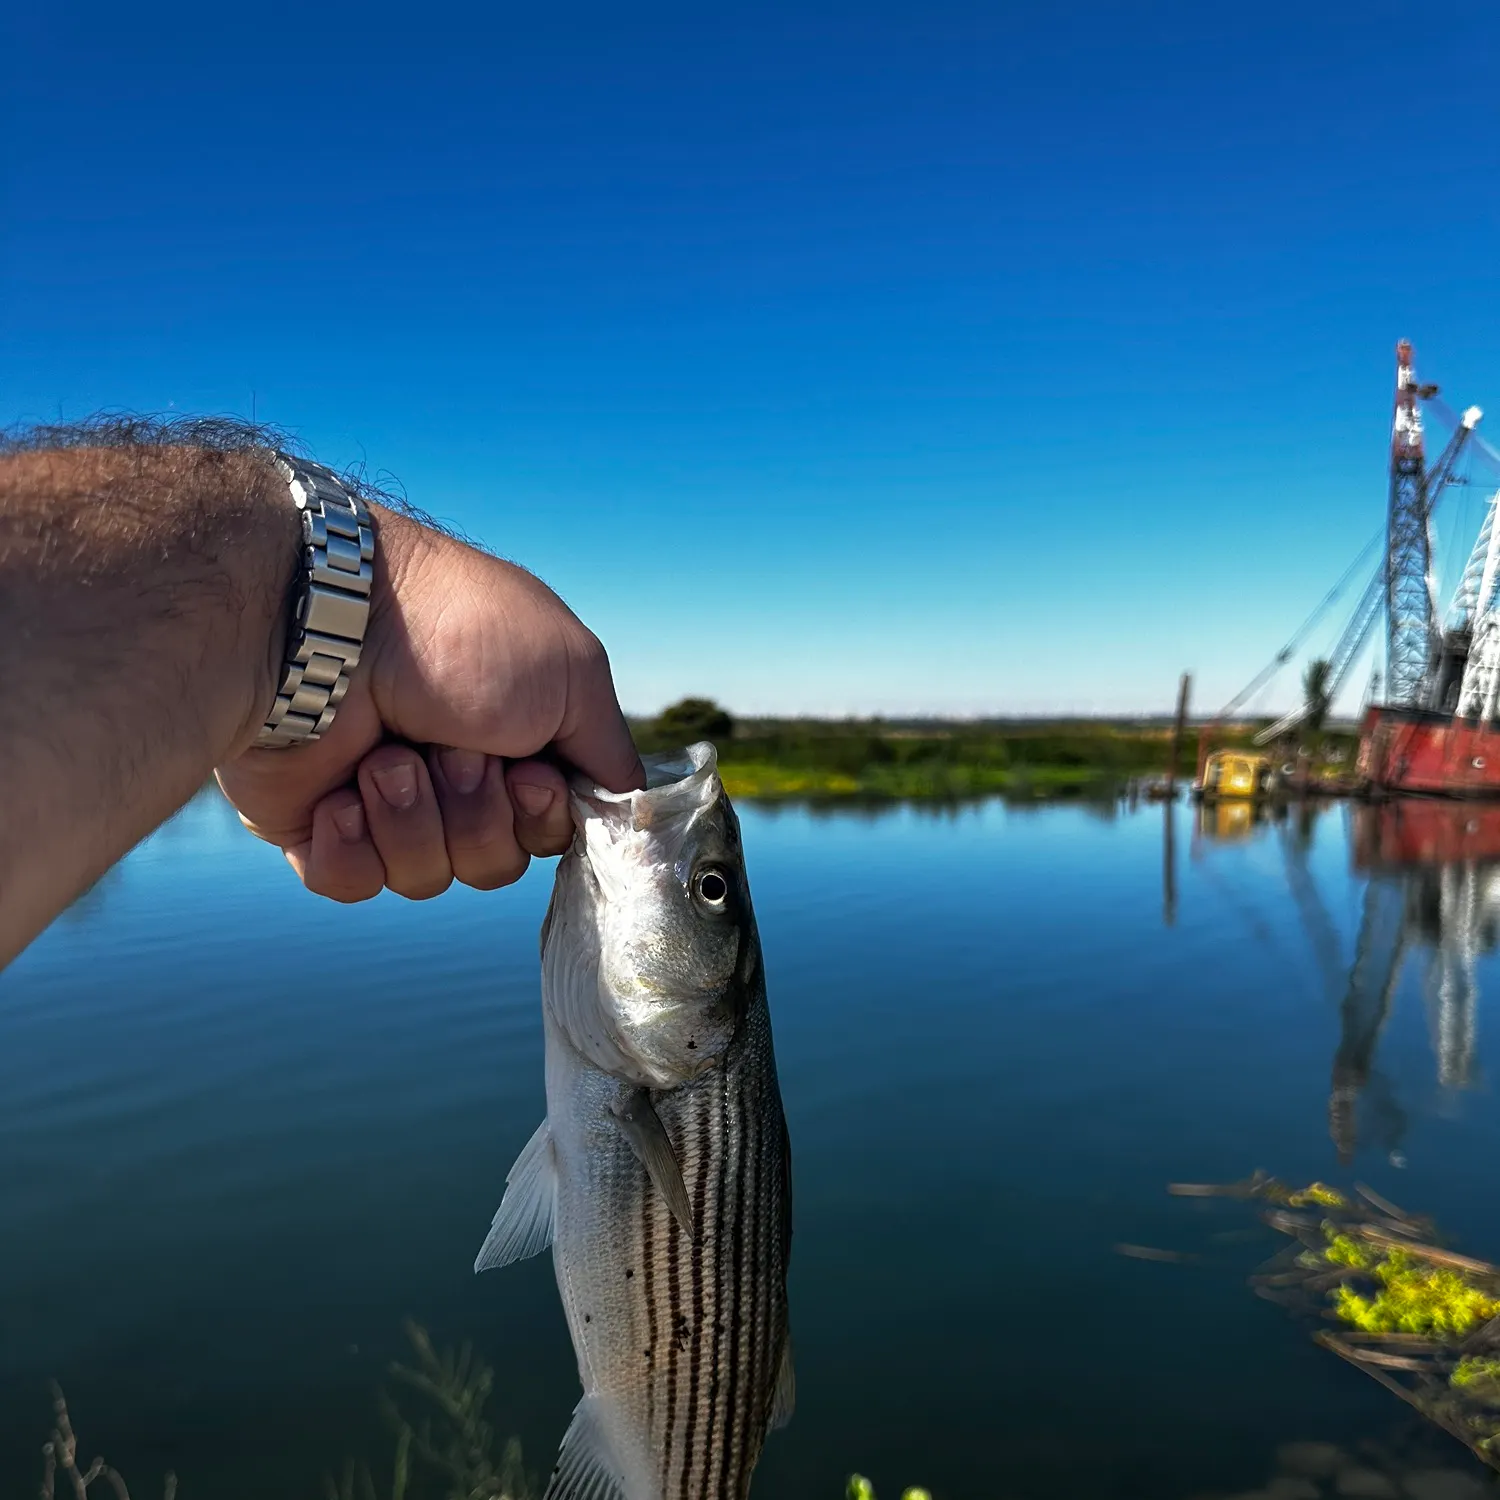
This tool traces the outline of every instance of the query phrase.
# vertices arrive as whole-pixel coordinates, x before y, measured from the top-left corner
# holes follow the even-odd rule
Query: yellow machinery
[[[1237,750],[1220,750],[1206,756],[1199,793],[1205,799],[1249,799],[1264,795],[1268,788],[1271,775],[1271,762],[1268,756]]]

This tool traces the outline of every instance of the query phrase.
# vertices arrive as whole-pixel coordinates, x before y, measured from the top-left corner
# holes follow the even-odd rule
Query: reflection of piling
[[[1163,922],[1168,927],[1174,925],[1176,912],[1175,807],[1173,801],[1169,799],[1163,803],[1164,835],[1163,858]]]
[[[1187,712],[1190,684],[1190,674],[1183,673],[1180,679],[1179,690],[1167,772],[1167,790],[1169,802],[1175,795],[1180,750]]]

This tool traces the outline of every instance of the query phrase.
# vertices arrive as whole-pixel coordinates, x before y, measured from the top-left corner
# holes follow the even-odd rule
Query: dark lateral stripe
[[[756,1396],[759,1404],[752,1429],[753,1449],[748,1462],[752,1469],[764,1440],[784,1351],[785,1311],[784,1269],[780,1252],[783,1206],[781,1188],[784,1124],[769,1068],[759,1091],[763,1130],[759,1157],[762,1228],[755,1247],[761,1272],[756,1279],[760,1300],[759,1324],[763,1363]]]
[[[693,1442],[697,1435],[697,1392],[703,1371],[703,1258],[711,1245],[716,1225],[707,1223],[703,1214],[708,1204],[708,1167],[714,1157],[709,1140],[709,1118],[712,1114],[711,1082],[698,1087],[693,1095],[693,1134],[697,1147],[693,1185],[693,1222],[697,1227],[697,1244],[693,1251],[693,1325],[688,1333],[687,1398],[687,1420],[682,1431],[682,1481],[678,1488],[679,1500],[698,1500],[689,1489],[699,1465],[699,1456]]]
[[[767,1332],[759,1304],[761,1288],[768,1271],[761,1248],[765,1230],[763,1169],[765,1148],[764,1119],[758,1106],[759,1080],[754,1069],[747,1067],[742,1081],[741,1108],[748,1132],[744,1176],[746,1203],[744,1235],[749,1251],[740,1289],[741,1315],[747,1326],[748,1343],[742,1376],[743,1383],[736,1423],[735,1474],[730,1500],[747,1495],[757,1450],[755,1431],[763,1421],[762,1413]]]
[[[666,1352],[667,1356],[666,1391],[667,1407],[664,1433],[663,1475],[671,1475],[677,1412],[679,1347],[679,1313],[681,1305],[681,1250],[686,1237],[676,1223],[670,1219],[664,1227],[667,1252]],[[647,1192],[655,1204],[659,1195]]]
[[[748,1090],[743,1072],[737,1082],[736,1109],[740,1149],[737,1165],[736,1225],[732,1275],[733,1314],[729,1361],[728,1428],[725,1439],[719,1500],[731,1500],[741,1492],[742,1478],[743,1433],[749,1414],[747,1395],[753,1385],[753,1370],[746,1368],[753,1359],[754,1330],[747,1323],[751,1313],[751,1301],[746,1278],[754,1275],[754,1256],[746,1248],[751,1236],[756,1141],[754,1114],[745,1108]]]
[[[653,1224],[656,1205],[648,1184],[641,1197],[642,1288],[647,1316],[647,1344],[642,1356],[646,1371],[648,1433],[654,1436],[656,1427],[656,1395],[658,1384],[654,1363],[660,1359],[658,1322],[655,1290],[656,1276]]]
[[[713,1370],[716,1395],[710,1441],[711,1459],[704,1488],[704,1498],[722,1496],[735,1426],[733,1395],[736,1376],[733,1359],[739,1296],[733,1267],[742,1231],[742,1198],[739,1187],[739,1169],[743,1159],[743,1133],[734,1078],[727,1073],[721,1095],[723,1154],[719,1175],[720,1201],[720,1239],[715,1265],[717,1287],[715,1356]]]
[[[722,1367],[728,1315],[732,1310],[733,1292],[725,1286],[724,1269],[727,1250],[725,1207],[726,1182],[733,1145],[731,1140],[728,1105],[729,1080],[721,1074],[716,1092],[718,1108],[718,1150],[711,1258],[712,1282],[712,1332],[708,1398],[708,1422],[704,1440],[706,1460],[702,1494],[707,1495],[713,1491],[715,1465],[722,1465],[721,1449],[728,1445],[722,1438],[716,1447],[722,1389]]]

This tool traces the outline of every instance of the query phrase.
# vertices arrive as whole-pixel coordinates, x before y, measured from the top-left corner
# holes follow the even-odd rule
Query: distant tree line
[[[653,719],[635,721],[632,727],[639,747],[644,751],[670,749],[705,738],[715,743],[725,766],[763,764],[861,777],[885,768],[898,772],[926,768],[939,775],[961,768],[983,773],[1090,772],[1119,777],[1164,771],[1170,735],[1166,725],[1126,725],[1089,721],[988,724],[929,721],[913,728],[878,719],[739,719],[709,697],[690,697],[673,704]],[[1248,745],[1257,725],[1215,732],[1216,746]],[[1179,754],[1179,773],[1190,774],[1196,766],[1197,736],[1185,735]]]

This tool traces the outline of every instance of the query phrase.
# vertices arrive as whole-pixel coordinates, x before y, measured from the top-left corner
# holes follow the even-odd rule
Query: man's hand
[[[367,899],[386,887],[415,900],[435,896],[454,881],[487,890],[518,880],[532,856],[560,854],[572,837],[565,778],[553,763],[532,758],[546,748],[612,791],[642,786],[642,769],[614,692],[603,647],[551,590],[520,568],[494,559],[378,506],[377,561],[370,623],[362,659],[329,731],[317,743],[281,750],[246,750],[218,770],[218,780],[251,831],[280,847],[309,889],[343,902]],[[254,739],[257,723],[246,725],[242,743]]]
[[[641,785],[642,773],[599,644],[552,592],[525,571],[482,554],[384,507],[372,507],[377,529],[375,585],[365,651],[328,733],[317,743],[272,752],[250,748],[274,700],[301,543],[300,521],[259,433],[230,422],[158,421],[121,417],[16,437],[0,434],[0,943],[1,967],[109,866],[190,798],[214,769],[249,827],[281,848],[310,888],[341,900],[365,899],[386,886],[412,898],[434,895],[455,879],[486,889],[518,878],[530,855],[560,852],[570,836],[562,763],[617,791]]]

